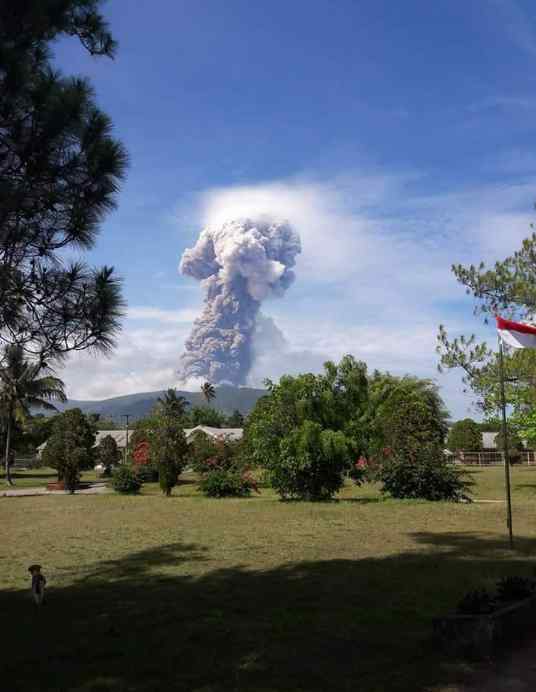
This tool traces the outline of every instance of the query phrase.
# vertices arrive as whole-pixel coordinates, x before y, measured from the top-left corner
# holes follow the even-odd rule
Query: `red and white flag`
[[[536,326],[510,321],[497,316],[496,319],[498,334],[502,341],[507,345],[517,349],[528,348],[536,348]]]

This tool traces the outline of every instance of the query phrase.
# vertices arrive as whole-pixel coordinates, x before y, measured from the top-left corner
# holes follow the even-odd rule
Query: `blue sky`
[[[323,361],[350,352],[380,369],[437,377],[453,416],[466,415],[471,402],[461,391],[458,377],[436,375],[435,338],[439,322],[455,333],[475,331],[493,339],[493,331],[473,319],[472,304],[449,271],[453,262],[495,261],[513,252],[530,232],[536,189],[536,6],[521,0],[424,1],[356,0],[231,1],[115,0],[104,7],[120,47],[115,61],[92,59],[72,39],[55,45],[57,65],[66,72],[90,77],[100,106],[112,117],[116,132],[129,150],[132,163],[115,212],[107,218],[91,262],[114,264],[124,278],[129,312],[116,354],[104,361],[82,356],[72,357],[63,375],[72,398],[99,398],[175,385],[178,360],[203,298],[199,285],[177,273],[178,260],[205,223],[238,215],[268,211],[287,217],[301,234],[303,246],[295,282],[283,299],[268,301],[262,308],[282,332],[275,344],[260,344],[251,382],[305,369],[320,370]]]

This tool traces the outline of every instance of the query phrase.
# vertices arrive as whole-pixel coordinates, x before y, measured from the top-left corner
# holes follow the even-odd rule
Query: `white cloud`
[[[489,185],[431,195],[414,192],[429,185],[428,180],[413,173],[364,175],[352,172],[327,181],[302,177],[253,185],[207,190],[191,200],[191,208],[180,215],[198,219],[198,227],[235,217],[267,213],[290,220],[302,237],[303,251],[297,266],[297,280],[283,300],[266,301],[262,309],[274,318],[284,335],[272,348],[260,347],[249,381],[257,385],[266,377],[277,379],[283,372],[320,371],[323,361],[351,352],[374,368],[436,377],[435,339],[439,322],[456,332],[471,332],[482,328],[471,315],[471,303],[450,272],[451,263],[494,262],[517,249],[521,239],[530,233],[530,213],[536,180],[504,186]],[[72,358],[65,372],[71,398],[96,398],[164,388],[177,383],[176,371],[183,345],[199,309],[202,295],[197,286],[183,294],[183,305],[175,311],[154,304],[130,307],[117,352],[108,360],[92,360],[83,354]],[[438,380],[451,383],[445,390],[450,407],[466,413],[466,400],[447,377]],[[179,258],[184,247],[169,248]],[[177,277],[177,285],[186,280]]]
[[[536,29],[531,17],[516,0],[491,0],[491,4],[495,9],[500,23],[501,29],[505,31],[512,42],[515,45],[521,50],[531,56],[536,56]]]
[[[128,320],[159,322],[165,324],[189,324],[198,316],[198,311],[194,308],[189,308],[177,310],[166,310],[158,308],[138,306],[140,307],[128,307]]]

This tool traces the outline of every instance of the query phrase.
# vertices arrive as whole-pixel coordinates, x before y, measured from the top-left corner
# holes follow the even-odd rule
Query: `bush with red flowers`
[[[257,484],[245,460],[241,443],[222,438],[212,444],[213,454],[204,460],[199,459],[197,469],[202,475],[200,486],[201,491],[208,497],[242,497],[249,496],[252,491],[259,492]]]
[[[349,474],[350,478],[359,486],[363,484],[368,479],[369,469],[369,462],[364,456],[360,456],[352,465]]]
[[[134,446],[131,454],[133,470],[137,478],[143,482],[154,482],[158,481],[158,469],[156,464],[152,463],[150,449],[150,445],[148,441],[143,439]]]

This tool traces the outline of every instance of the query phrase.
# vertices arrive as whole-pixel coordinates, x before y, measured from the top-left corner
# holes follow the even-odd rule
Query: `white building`
[[[193,428],[184,429],[187,441],[189,442],[195,434],[203,433],[214,440],[225,439],[232,441],[236,441],[241,439],[243,435],[243,428],[218,428],[200,425]],[[102,439],[107,436],[113,437],[116,442],[118,449],[123,452],[127,443],[127,432],[124,428],[119,430],[107,430],[97,431],[96,435],[95,446],[97,446]],[[37,449],[37,455],[40,459],[42,453],[46,446],[47,442],[43,442]],[[129,440],[133,433],[133,428],[128,431]]]

